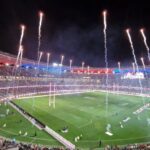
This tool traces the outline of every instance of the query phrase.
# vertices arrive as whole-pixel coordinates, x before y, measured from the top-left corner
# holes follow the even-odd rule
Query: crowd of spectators
[[[17,147],[16,143],[13,141],[7,140],[3,138],[0,138],[0,150],[5,150]]]
[[[41,146],[34,144],[29,144],[25,143],[17,142],[14,140],[7,140],[1,137],[0,140],[0,150],[7,150],[11,149],[16,150],[64,150],[64,148],[54,147],[45,146]]]
[[[59,147],[51,147],[41,146],[34,144],[29,144],[25,143],[17,142],[13,140],[7,140],[3,138],[0,138],[0,150],[8,150],[13,148],[15,150],[65,150],[65,148]],[[123,146],[119,146],[107,145],[103,148],[100,149],[107,150],[150,150],[150,143],[145,143],[143,144],[131,144]],[[79,149],[77,148],[77,150],[81,150]]]
[[[106,74],[93,75],[89,74],[88,75],[82,74],[62,73],[64,74],[53,74],[44,70],[38,70],[38,74],[36,69],[34,68],[19,68],[15,70],[13,70],[13,66],[8,66],[3,65],[5,66],[0,66],[0,100],[7,96],[14,95],[15,98],[19,95],[27,95],[32,93],[37,94],[45,94],[50,92],[60,93],[66,91],[73,90],[71,91],[92,90],[109,90],[114,92],[118,92],[137,93],[150,94],[150,76],[146,76],[144,77],[146,78],[141,80],[142,90],[139,86],[139,80],[137,79],[122,79],[120,74],[109,74],[108,77],[108,84],[106,87]],[[63,150],[59,148],[48,148],[35,145],[31,144],[17,143],[13,140],[6,140],[2,138],[0,138],[0,150],[5,150],[11,148],[16,148],[20,150]],[[110,146],[108,145],[103,149],[108,150],[150,150],[150,144],[135,144],[131,145],[127,145],[123,147],[117,146]],[[50,82],[51,84],[51,92],[50,90]],[[54,84],[55,86],[55,92],[54,89]]]
[[[39,75],[35,76],[36,72],[37,71],[32,68],[20,68],[20,69],[15,75],[15,77],[12,73],[13,67],[11,66],[2,66],[0,70],[0,97],[2,97],[6,95],[20,95],[18,94],[26,95],[29,93],[42,94],[43,92],[46,93],[49,91],[49,84],[56,85],[56,87],[57,91],[68,90],[80,91],[81,89],[85,89],[85,91],[90,90],[109,90],[115,92],[120,92],[139,93],[148,94],[150,93],[150,78],[141,79],[142,91],[140,86],[139,85],[139,80],[137,79],[121,79],[121,75],[113,74],[109,74],[108,79],[108,85],[106,86],[106,74],[96,75],[73,74],[69,73],[57,74],[52,74],[42,70],[39,70]]]
[[[13,70],[12,66],[4,66],[3,66],[1,71],[0,69],[0,99],[4,99],[5,96],[6,98],[11,96],[16,97],[19,95],[20,97],[21,95],[23,96],[37,94],[48,94],[50,90],[50,83],[51,85],[51,91],[53,94],[54,88],[54,84],[55,86],[55,92],[57,93],[61,93],[73,91],[78,92],[82,90],[82,91],[93,90],[91,89],[96,89],[98,84],[96,82],[98,81],[94,79],[84,78],[83,75],[78,75],[78,76],[71,74],[66,73],[66,74],[61,75],[47,74],[47,72],[39,71],[40,75],[36,76],[35,75],[36,72],[35,71],[32,67],[32,69],[28,68],[29,69],[21,68],[20,69],[20,74],[16,72],[16,76],[13,76],[12,74],[12,70]]]
[[[105,146],[104,150],[150,150],[150,143],[146,143],[144,144],[131,144],[123,146],[115,146],[109,145]]]

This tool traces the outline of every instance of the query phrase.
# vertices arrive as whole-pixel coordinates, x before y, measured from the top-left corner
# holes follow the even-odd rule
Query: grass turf
[[[150,118],[150,110],[148,109],[138,115],[138,116],[133,114],[133,110],[134,111],[139,108],[143,105],[143,101],[140,97],[119,95],[109,94],[108,101],[108,111],[106,114],[105,93],[89,93],[70,95],[56,96],[56,108],[48,107],[48,97],[33,98],[29,99],[17,100],[14,102],[23,108],[28,112],[50,127],[80,148],[91,148],[93,149],[99,147],[99,141],[102,140],[102,146],[109,144],[115,145],[116,144],[124,144],[150,141],[150,126],[148,126],[147,118]],[[111,130],[114,136],[109,136],[105,134],[107,123],[111,124]],[[70,131],[67,133],[62,133],[60,130],[67,125]],[[51,138],[41,132],[40,138],[49,139]],[[75,137],[81,135],[83,135],[81,139],[77,142],[73,141]],[[128,117],[132,118],[124,124],[122,120]],[[150,98],[145,98],[145,102],[150,102]],[[121,128],[119,122],[121,121],[124,127],[125,128]],[[27,125],[22,123],[22,127],[27,127]],[[39,141],[39,143],[44,144],[43,141]],[[10,126],[9,130],[16,130],[11,128]],[[18,128],[18,127],[14,125],[14,128]]]
[[[46,133],[38,129],[32,125],[29,121],[24,118],[15,110],[10,106],[9,105],[1,104],[0,107],[0,136],[2,136],[11,139],[11,140],[14,139],[18,141],[20,141],[30,143],[40,144],[45,145],[49,145],[53,146],[58,145],[60,146],[60,143],[56,141],[56,140],[51,137]],[[7,116],[6,113],[7,115],[6,111],[8,109],[10,110]],[[25,136],[24,135],[26,131],[28,134],[29,135]],[[23,132],[21,133],[23,134],[19,135],[19,131]],[[6,126],[6,127],[3,126],[7,125]],[[36,137],[35,135],[36,133]]]

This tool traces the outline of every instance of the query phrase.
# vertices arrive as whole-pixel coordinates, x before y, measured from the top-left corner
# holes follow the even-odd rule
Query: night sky
[[[141,56],[145,58],[146,64],[148,64],[147,57],[147,53],[142,40],[139,30],[141,27],[145,27],[148,43],[150,46],[150,5],[144,0],[96,0],[0,0],[0,51],[7,52],[17,55],[20,32],[20,24],[25,24],[26,28],[25,37],[23,43],[25,51],[23,56],[32,59],[36,59],[37,54],[38,36],[38,11],[41,10],[45,13],[42,29],[41,51],[52,53],[51,62],[60,62],[60,55],[65,55],[65,65],[69,64],[69,59],[73,59],[73,65],[81,65],[81,61],[85,61],[85,64],[94,67],[105,67],[104,58],[103,29],[102,11],[107,8],[108,14],[107,20],[108,26],[107,34],[108,44],[108,53],[109,67],[116,67],[119,60],[123,66],[131,66],[133,59],[129,43],[125,31],[126,28],[131,28],[131,32],[134,43],[136,53],[138,60]],[[42,61],[46,61],[46,54],[42,60]]]

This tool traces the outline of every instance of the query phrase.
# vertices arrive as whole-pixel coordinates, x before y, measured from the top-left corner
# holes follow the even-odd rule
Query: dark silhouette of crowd
[[[64,148],[55,147],[51,147],[41,146],[34,144],[29,144],[25,143],[17,142],[13,140],[7,140],[3,138],[0,138],[0,150],[8,150],[13,148],[17,150],[64,150]]]
[[[25,143],[17,142],[13,140],[8,140],[7,138],[7,140],[1,137],[0,140],[0,150],[8,150],[12,148],[16,149],[17,150],[66,150],[65,148],[59,147],[51,147],[41,146],[34,144],[29,144]],[[150,150],[150,143],[144,143],[142,144],[131,144],[123,146],[119,146],[115,145],[116,146],[111,145],[107,145],[103,148],[100,149],[107,150]],[[80,150],[80,148],[76,148],[79,150]]]
[[[131,144],[123,146],[115,146],[109,145],[105,146],[104,150],[150,150],[150,143],[146,143],[144,144]]]

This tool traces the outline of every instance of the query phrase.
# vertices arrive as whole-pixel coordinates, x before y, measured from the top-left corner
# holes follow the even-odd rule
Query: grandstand
[[[72,67],[71,69],[66,66],[62,66],[64,67],[49,65],[48,69],[46,66],[46,63],[41,63],[38,68],[37,64],[34,60],[23,59],[21,66],[16,69],[15,75],[11,72],[15,66],[16,57],[12,55],[0,52],[0,92],[3,99],[7,98],[8,95],[14,97],[21,95],[42,94],[40,93],[47,94],[49,91],[49,83],[53,85],[55,84],[58,93],[68,91],[74,91],[78,92],[82,90],[83,92],[89,90],[105,90],[106,88],[105,82],[106,78],[106,70],[102,68],[90,68],[90,71],[86,68]],[[123,76],[129,73],[136,76],[132,68],[124,68],[120,70],[116,68],[112,68],[108,70],[109,77],[108,82],[108,86],[107,88],[111,91],[115,91],[120,90],[117,92],[136,93],[140,93],[138,78],[132,80],[130,79],[122,79]],[[143,94],[149,96],[150,90],[150,79],[149,81],[150,75],[150,67],[147,67],[145,71],[142,67],[139,71],[144,74],[144,79],[142,79],[143,90]],[[37,70],[37,69],[40,71],[36,75]],[[36,94],[34,92],[36,86]],[[35,83],[38,82],[38,85]]]
[[[106,92],[106,90],[117,95],[132,95],[136,95],[140,97],[147,97],[147,101],[146,104],[149,104],[150,90],[150,68],[148,65],[145,70],[141,67],[138,71],[143,75],[141,80],[142,86],[142,90],[139,86],[139,77],[136,71],[131,68],[124,68],[120,69],[116,68],[110,68],[107,70],[103,68],[92,68],[72,67],[55,65],[51,64],[47,67],[47,64],[43,62],[38,65],[36,61],[31,60],[27,59],[23,59],[21,65],[16,65],[16,56],[6,53],[0,52],[0,102],[3,103],[8,102],[10,107],[15,109],[32,124],[41,130],[45,130],[47,132],[63,145],[70,149],[74,149],[76,144],[77,143],[72,142],[68,136],[64,137],[56,132],[48,127],[40,121],[41,119],[37,118],[32,111],[28,112],[28,109],[25,109],[20,101],[16,102],[12,101],[18,99],[23,99],[22,101],[27,98],[29,99],[34,97],[35,101],[37,97],[41,97],[47,96],[51,97],[51,102],[53,103],[56,95],[62,95],[71,94],[76,94],[90,92]],[[108,84],[106,87],[106,73],[108,73]],[[144,142],[148,142],[149,136],[148,139],[141,141]],[[90,145],[86,144],[85,143],[85,147]],[[7,138],[11,138],[8,134]],[[121,141],[120,143],[114,143],[117,144],[122,144]],[[128,144],[125,141],[123,144]],[[91,96],[87,97],[89,100]],[[138,103],[137,108],[140,107]],[[55,106],[57,108],[57,102]],[[76,146],[82,146],[80,144]],[[29,110],[31,108],[28,106]]]

